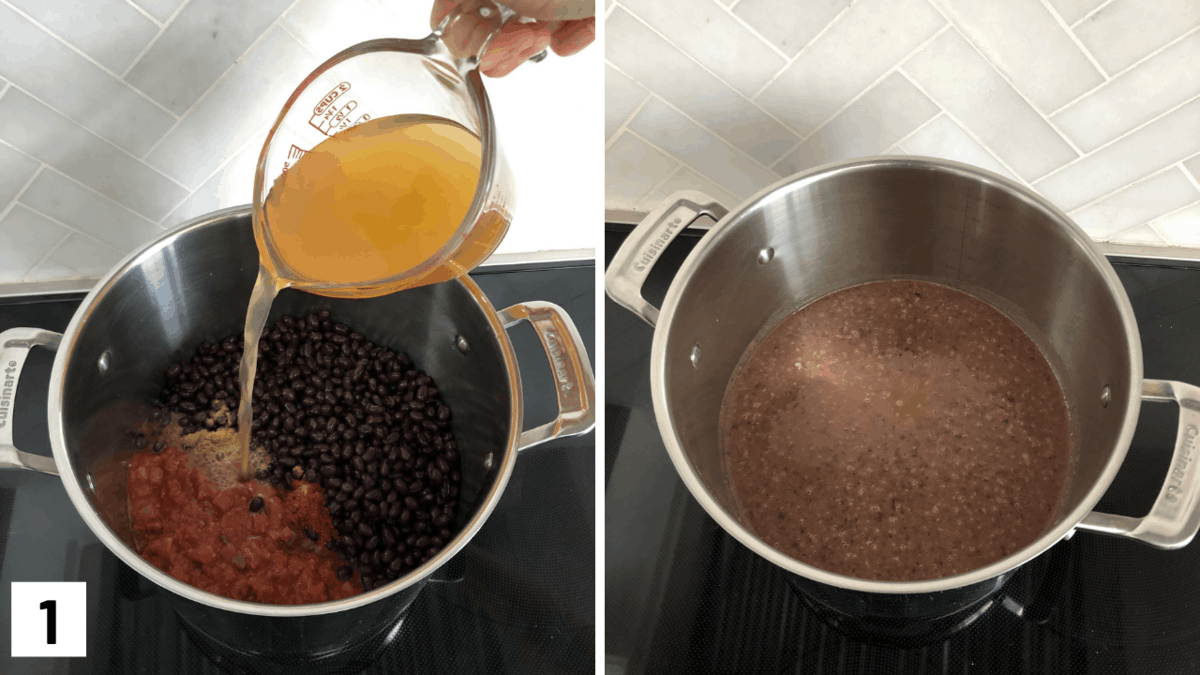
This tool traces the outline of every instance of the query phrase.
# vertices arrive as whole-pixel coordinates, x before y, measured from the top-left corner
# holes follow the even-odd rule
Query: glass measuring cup
[[[268,134],[256,168],[254,191],[254,229],[263,262],[284,284],[322,295],[337,297],[369,297],[454,278],[469,272],[493,252],[509,228],[515,197],[514,179],[497,141],[493,112],[477,67],[479,55],[513,13],[482,0],[473,0],[457,7],[432,34],[420,40],[380,39],[360,43],[338,53],[313,71],[293,92]],[[401,115],[440,118],[459,124],[481,140],[479,177],[469,209],[452,236],[434,254],[417,265],[388,277],[335,282],[305,276],[286,261],[273,239],[269,210],[264,207],[276,180],[310,150],[332,136],[367,121]],[[447,27],[461,19],[490,27],[490,33],[474,31],[475,40],[448,48],[441,36]]]

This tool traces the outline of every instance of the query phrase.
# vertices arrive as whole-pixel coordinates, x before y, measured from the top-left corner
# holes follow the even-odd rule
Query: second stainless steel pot
[[[1076,225],[1041,196],[999,176],[958,163],[922,158],[871,158],[826,166],[783,180],[730,211],[700,193],[679,193],[659,206],[630,234],[606,271],[606,289],[612,299],[654,325],[650,380],[657,423],[674,466],[693,495],[722,528],[756,553],[792,574],[796,582],[820,601],[848,614],[929,618],[968,606],[998,589],[1012,571],[1078,529],[1131,538],[1165,549],[1186,546],[1200,528],[1200,492],[1193,460],[1200,421],[1200,389],[1180,382],[1143,380],[1141,346],[1131,306],[1111,266]],[[723,396],[741,356],[765,331],[805,304],[832,291],[868,281],[898,278],[924,279],[964,290],[993,304],[1020,324],[1051,360],[1067,398],[1073,439],[1071,478],[1054,524],[1032,544],[990,565],[954,577],[912,582],[884,582],[840,576],[796,560],[763,543],[741,519],[723,468],[719,423]],[[1181,411],[1172,468],[1149,515],[1137,519],[1092,511],[1118,471],[1130,444],[1142,400],[1179,402]],[[651,267],[669,242],[701,214],[719,221],[692,251],[672,282],[660,311],[644,300],[640,290]]]
[[[396,582],[344,600],[309,605],[279,606],[232,600],[184,584],[143,560],[133,548],[125,485],[131,431],[146,419],[161,387],[166,366],[193,353],[199,342],[240,334],[259,264],[248,206],[203,216],[158,239],[122,261],[88,293],[64,334],[20,327],[0,333],[0,358],[9,379],[0,398],[0,466],[59,474],[76,509],[96,536],[127,565],[168,592],[179,614],[187,623],[222,646],[257,655],[333,654],[389,628],[416,596],[428,576],[460,551],[482,526],[502,495],[519,451],[551,439],[588,432],[594,424],[594,382],[586,350],[570,318],[555,305],[542,302],[521,303],[498,312],[469,277],[366,300],[332,299],[287,290],[276,299],[271,321],[284,314],[304,315],[325,309],[379,343],[407,353],[433,378],[455,414],[453,425],[462,464],[458,534],[432,559]],[[20,452],[12,445],[12,402],[28,352],[38,346],[57,349],[47,403],[52,460]],[[555,384],[560,415],[548,424],[524,431],[521,375],[505,328],[528,319],[546,349]]]

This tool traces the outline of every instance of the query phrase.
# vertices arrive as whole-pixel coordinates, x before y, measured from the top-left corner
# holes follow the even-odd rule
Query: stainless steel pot
[[[928,158],[869,158],[821,167],[776,183],[730,211],[701,193],[684,192],[665,200],[629,236],[606,270],[607,295],[654,326],[650,379],[658,426],[675,467],[692,494],[723,529],[759,555],[792,574],[795,583],[839,612],[901,618],[932,618],[973,604],[999,588],[1012,571],[1078,529],[1130,538],[1167,550],[1187,545],[1200,527],[1200,490],[1193,461],[1200,424],[1200,389],[1180,382],[1143,380],[1140,340],[1130,303],[1112,267],[1074,223],[1045,199],[1014,182],[970,166]],[[893,278],[925,279],[964,290],[991,303],[1019,323],[1049,357],[1067,397],[1073,438],[1071,476],[1054,525],[1032,544],[993,564],[954,577],[914,582],[872,581],[837,575],[796,560],[762,542],[739,516],[724,469],[718,431],[723,394],[744,351],[783,318],[820,296],[858,283]],[[1150,514],[1140,519],[1092,511],[1119,469],[1130,444],[1142,401],[1178,401],[1181,413],[1172,466]],[[695,247],[674,278],[660,311],[643,299],[640,287],[665,246],[701,214],[719,221]]]
[[[59,474],[74,505],[93,533],[123,562],[167,591],[178,613],[190,625],[222,645],[253,654],[331,654],[372,637],[394,624],[431,574],[461,550],[479,530],[500,499],[520,450],[557,438],[584,433],[593,428],[595,395],[592,369],[582,341],[571,319],[557,306],[543,302],[522,303],[497,312],[469,277],[366,300],[334,299],[288,290],[278,296],[270,318],[327,310],[377,342],[406,352],[437,381],[439,390],[455,412],[453,427],[459,445],[462,477],[458,535],[432,560],[391,584],[345,600],[310,605],[282,606],[243,602],[211,594],[178,581],[142,559],[133,549],[125,487],[131,431],[147,418],[168,364],[191,355],[200,342],[240,334],[259,263],[248,206],[203,216],[149,244],[120,263],[86,296],[64,334],[22,327],[0,333],[0,358],[6,377],[0,397],[0,466]],[[12,402],[27,354],[36,346],[56,349],[47,405],[53,460],[21,452],[12,444]],[[523,431],[522,381],[506,327],[527,319],[545,346],[556,383],[559,415],[552,423]]]

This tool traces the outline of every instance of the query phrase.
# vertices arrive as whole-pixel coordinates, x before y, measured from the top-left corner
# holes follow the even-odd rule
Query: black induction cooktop
[[[1200,542],[1176,551],[1157,550],[1136,542],[1080,532],[1023,567],[996,595],[974,608],[957,624],[905,639],[848,629],[791,588],[783,573],[723,532],[691,496],[670,462],[655,422],[648,376],[652,328],[606,299],[605,644],[607,674],[948,673],[1156,674],[1200,672]],[[1116,258],[1112,262],[1133,304],[1143,345],[1145,377],[1200,383],[1200,265]],[[1143,403],[1136,434],[1121,471],[1097,508],[1112,513],[1141,517],[1149,510],[1166,475],[1177,429],[1177,406]],[[658,307],[678,267],[700,236],[689,232],[663,253],[643,292]],[[612,225],[606,235],[606,251],[611,258],[628,229]]]
[[[320,662],[321,672],[344,674],[591,673],[594,668],[594,618],[595,438],[591,433],[523,451],[498,506],[468,546],[427,584],[398,625],[362,649]],[[76,512],[57,477],[18,471],[0,471],[0,641],[0,674],[69,673],[73,675],[276,672],[310,673],[314,664],[300,655],[290,664],[264,664],[225,652],[185,629],[156,586],[137,575],[103,546]],[[11,658],[8,645],[11,628],[9,592],[13,581],[87,581],[87,657],[67,659]],[[594,265],[515,267],[472,275],[497,309],[520,301],[545,300],[561,305],[574,320],[595,364]],[[35,349],[22,376],[14,416],[17,447],[28,452],[50,456],[45,407],[52,352]],[[509,330],[522,371],[527,428],[553,419],[557,411],[552,377],[545,353],[531,327],[523,323]],[[63,331],[83,295],[0,299],[0,331],[21,325]]]

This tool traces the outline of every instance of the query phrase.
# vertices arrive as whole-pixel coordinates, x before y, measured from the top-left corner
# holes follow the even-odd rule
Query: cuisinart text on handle
[[[569,377],[562,355],[562,350],[558,341],[558,336],[553,332],[547,330],[544,334],[555,373],[556,379],[558,380],[560,388],[565,392],[570,392],[574,387]]]
[[[1195,425],[1188,425],[1185,429],[1182,455],[1172,468],[1167,487],[1166,501],[1173,503],[1177,502],[1179,498],[1178,494],[1182,492],[1182,483],[1187,474],[1187,470],[1191,461],[1191,457],[1195,439],[1200,432]]]
[[[7,425],[9,414],[9,409],[11,405],[14,387],[16,383],[14,374],[17,370],[17,361],[9,361],[4,371],[4,377],[3,386],[0,390],[0,429]]]
[[[639,272],[645,271],[650,263],[652,262],[671,239],[673,235],[673,231],[679,227],[682,222],[680,218],[675,218],[672,222],[668,223],[666,230],[655,240],[634,264],[634,269]]]

